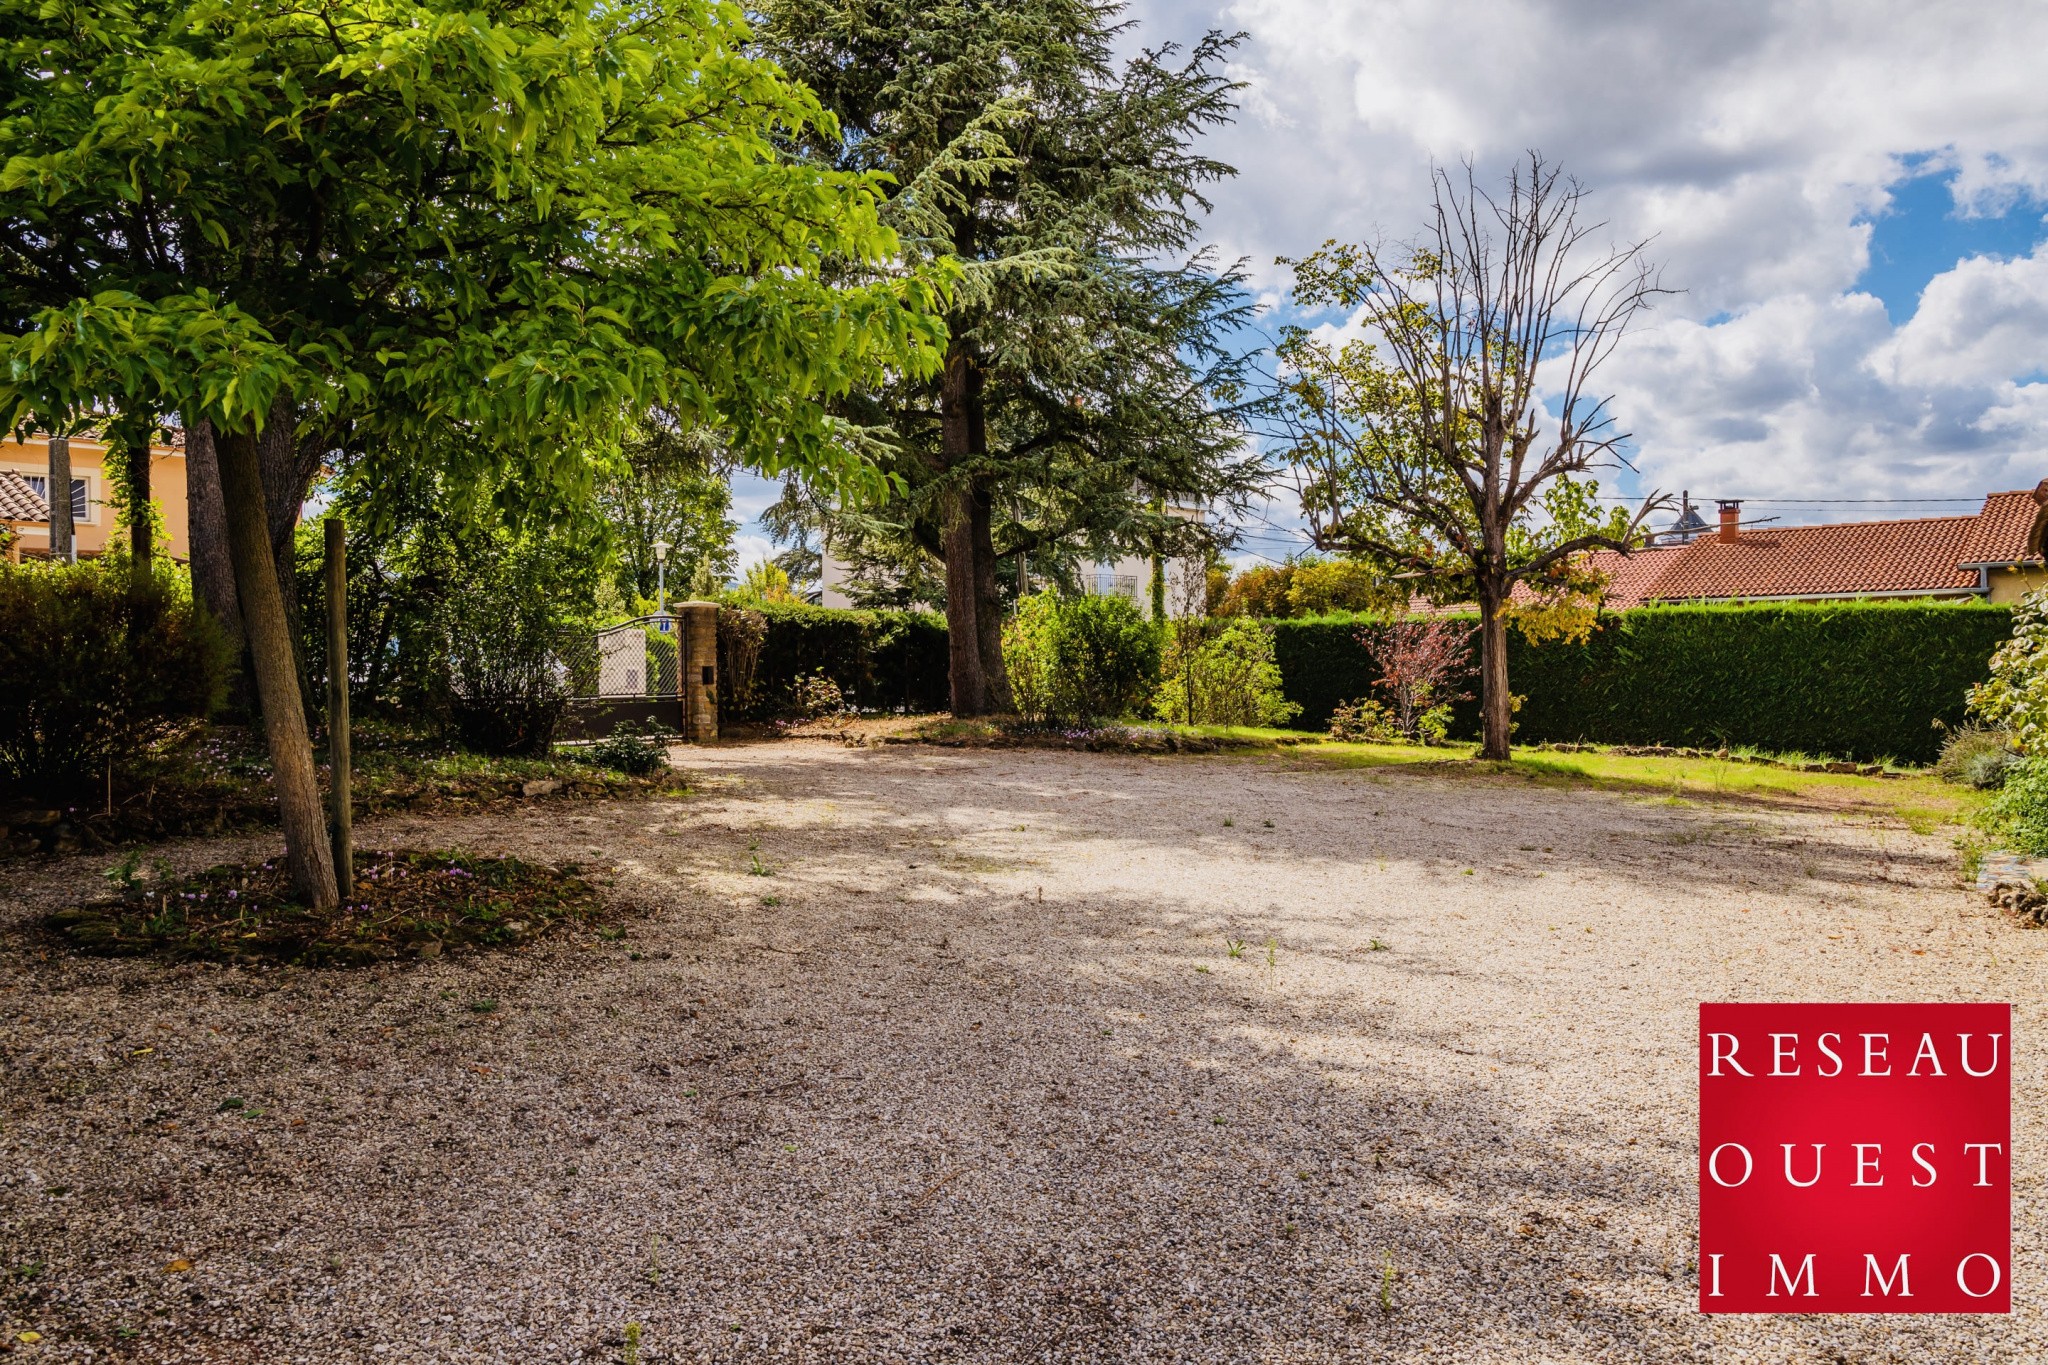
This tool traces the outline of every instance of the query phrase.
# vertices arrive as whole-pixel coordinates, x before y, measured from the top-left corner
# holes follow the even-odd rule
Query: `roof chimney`
[[[1719,515],[1719,529],[1717,539],[1722,543],[1736,543],[1739,539],[1740,515],[1741,500],[1717,500]]]

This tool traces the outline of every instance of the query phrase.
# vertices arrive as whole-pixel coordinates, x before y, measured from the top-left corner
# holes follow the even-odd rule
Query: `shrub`
[[[1004,658],[1019,711],[1033,719],[1115,719],[1132,711],[1144,701],[1158,680],[1161,652],[1159,630],[1125,598],[1113,596],[1060,597],[1047,591],[1024,600],[1004,631]]]
[[[667,763],[667,746],[661,739],[663,732],[656,724],[625,721],[615,726],[612,736],[585,749],[583,757],[591,763],[633,776],[646,776],[658,770]]]
[[[796,715],[809,719],[841,714],[848,709],[841,688],[831,679],[821,672],[799,678],[793,687],[793,708]]]
[[[1946,782],[1988,789],[2002,785],[2005,767],[2017,757],[2008,735],[2002,731],[1967,726],[1953,732],[1943,743],[1940,753],[1933,766],[1934,775]]]
[[[1362,698],[1354,701],[1341,703],[1332,712],[1328,728],[1329,738],[1345,742],[1378,743],[1395,739],[1399,732],[1388,709],[1378,701]]]
[[[2012,636],[1991,655],[1988,678],[1970,689],[1969,704],[1971,712],[2009,734],[2016,749],[2029,754],[2048,752],[2048,592],[2039,591],[2028,594],[2012,612]]]
[[[447,671],[449,717],[460,743],[474,752],[497,755],[546,755],[576,686],[570,630],[546,595],[517,571],[511,555],[472,562],[460,590],[451,594],[440,615]]]
[[[1161,719],[1178,723],[1252,726],[1285,724],[1300,712],[1299,706],[1284,699],[1279,671],[1273,660],[1273,632],[1269,624],[1245,618],[1220,622],[1186,620],[1175,623],[1169,631],[1162,672],[1164,676],[1153,697],[1153,712]]]
[[[922,611],[828,609],[799,603],[763,603],[726,598],[721,618],[737,607],[758,616],[765,626],[753,686],[742,704],[722,643],[720,702],[726,715],[735,719],[760,719],[797,713],[797,680],[822,673],[837,685],[849,709],[936,711],[945,709],[948,699],[947,635],[943,616]]]
[[[138,586],[125,567],[88,564],[0,564],[0,786],[54,798],[98,788],[114,770],[129,766],[168,723],[206,717],[223,697],[231,661],[220,632],[193,600],[183,572],[166,567]]]
[[[1510,684],[1528,700],[1518,716],[1520,741],[1729,746],[1925,763],[1937,756],[1943,731],[1965,722],[1965,697],[2008,632],[2008,608],[1970,603],[1846,602],[1658,606],[1607,614],[1583,643],[1555,640],[1533,646],[1516,631],[1507,638]],[[1338,703],[1358,696],[1376,675],[1354,619],[1276,621],[1276,655],[1289,699],[1302,704],[1306,724],[1323,726]],[[1454,735],[1477,730],[1476,704],[1455,706]]]
[[[717,620],[721,709],[737,716],[749,713],[754,704],[761,654],[768,633],[768,620],[762,612],[746,607],[720,606]]]
[[[2009,848],[2030,856],[2048,855],[2048,758],[2030,756],[2019,760],[2009,767],[2002,786],[1988,804],[1985,814],[1986,823]]]
[[[1380,671],[1373,685],[1387,693],[1394,723],[1403,736],[1429,743],[1443,743],[1450,721],[1450,703],[1465,699],[1465,694],[1448,691],[1453,682],[1471,671],[1470,645],[1475,631],[1471,624],[1458,618],[1438,616],[1391,620],[1359,631],[1358,638]]]

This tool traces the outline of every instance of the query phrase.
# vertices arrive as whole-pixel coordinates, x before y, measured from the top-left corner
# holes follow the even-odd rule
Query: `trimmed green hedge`
[[[1587,643],[1530,645],[1517,632],[1509,631],[1509,685],[1526,699],[1518,718],[1517,741],[1733,746],[1924,763],[1936,756],[1942,738],[1936,720],[1953,727],[1964,719],[1964,691],[1985,676],[1989,655],[2010,633],[2010,609],[1981,603],[1850,602],[1654,606],[1608,616]],[[1363,619],[1276,620],[1276,652],[1288,699],[1303,705],[1301,724],[1320,728],[1338,702],[1370,694],[1375,668],[1356,638]],[[1458,732],[1477,733],[1477,701],[1459,706]]]
[[[903,706],[913,712],[943,711],[949,704],[947,629],[942,615],[920,611],[832,609],[800,604],[764,604],[733,599],[729,604],[759,610],[769,623],[757,670],[753,708],[739,719],[763,719],[791,713],[796,678],[822,672],[838,685],[848,705],[887,712]]]

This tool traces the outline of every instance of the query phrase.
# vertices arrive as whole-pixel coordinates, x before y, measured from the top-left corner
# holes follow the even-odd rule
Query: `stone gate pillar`
[[[683,739],[693,743],[710,742],[718,737],[718,697],[717,603],[703,601],[688,601],[675,608],[681,626],[679,643],[682,666],[681,692],[683,715]]]

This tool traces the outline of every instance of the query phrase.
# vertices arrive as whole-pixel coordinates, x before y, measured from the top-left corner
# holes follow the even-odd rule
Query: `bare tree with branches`
[[[1584,189],[1533,151],[1496,197],[1481,187],[1469,162],[1460,176],[1436,169],[1431,222],[1412,243],[1327,244],[1293,266],[1297,306],[1349,311],[1361,335],[1341,343],[1296,326],[1280,341],[1280,434],[1297,471],[1305,514],[1317,546],[1369,559],[1428,588],[1434,597],[1476,597],[1481,619],[1482,759],[1509,757],[1512,706],[1507,673],[1505,612],[1519,583],[1543,598],[1587,589],[1583,552],[1602,546],[1624,552],[1642,543],[1646,519],[1669,501],[1653,494],[1634,510],[1601,511],[1589,469],[1627,463],[1606,400],[1590,390],[1597,371],[1662,288],[1642,242],[1598,249],[1589,241],[1605,224],[1581,221]]]

